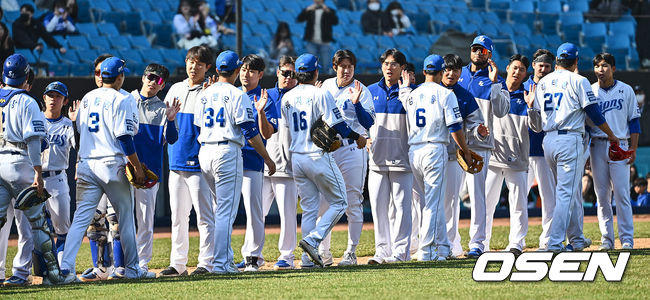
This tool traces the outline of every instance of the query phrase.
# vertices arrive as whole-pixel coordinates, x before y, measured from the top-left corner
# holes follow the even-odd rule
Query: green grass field
[[[370,299],[375,298],[406,299],[454,298],[477,299],[489,298],[508,299],[516,298],[535,299],[562,298],[573,299],[643,299],[648,292],[648,276],[650,268],[650,249],[633,250],[622,282],[606,282],[599,273],[595,282],[575,283],[554,283],[547,280],[535,283],[514,283],[510,282],[488,283],[476,283],[472,278],[473,260],[463,259],[434,263],[414,262],[375,266],[336,267],[311,270],[273,271],[232,275],[211,275],[196,277],[163,278],[138,281],[130,280],[49,287],[35,286],[20,288],[0,288],[0,299],[37,298],[43,299],[58,298],[94,298],[98,297],[150,299],[187,298],[191,299],[214,298],[260,299],[265,298],[357,298]],[[154,256],[149,268],[163,268],[167,266],[171,239],[156,239],[154,243]],[[371,256],[374,252],[373,232],[365,230],[358,251],[358,256]],[[347,238],[347,232],[333,232],[332,251],[335,257],[341,257]],[[494,227],[492,245],[496,249],[506,247],[508,227]],[[277,245],[278,235],[267,235],[264,256],[271,261],[278,256]],[[91,264],[88,244],[83,244],[77,260],[77,270],[82,271]],[[640,222],[635,225],[635,238],[650,238],[650,222]],[[587,223],[584,227],[586,236],[598,243],[600,234],[596,223]],[[541,226],[531,226],[527,240],[528,247],[536,247]],[[195,266],[198,249],[198,238],[191,238],[189,266]],[[237,260],[241,259],[239,250],[243,242],[243,235],[233,236],[233,244]],[[468,234],[468,228],[460,230],[465,244]],[[17,249],[10,246],[7,257],[12,258]],[[301,253],[299,247],[296,251],[297,258]],[[6,269],[11,269],[11,258]]]

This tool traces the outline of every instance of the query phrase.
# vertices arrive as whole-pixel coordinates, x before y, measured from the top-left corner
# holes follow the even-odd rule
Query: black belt
[[[566,130],[559,130],[557,131],[558,133],[556,134],[561,135],[565,135],[569,132]]]
[[[51,177],[58,175],[62,173],[62,170],[57,170],[59,171],[43,171],[42,174],[42,178],[46,178]]]

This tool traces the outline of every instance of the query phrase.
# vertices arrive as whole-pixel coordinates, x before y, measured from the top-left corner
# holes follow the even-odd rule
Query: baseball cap
[[[493,50],[493,43],[491,39],[488,36],[484,35],[480,35],[476,37],[475,37],[471,45],[471,46],[478,45],[483,47],[489,51],[492,52]]]
[[[311,72],[320,68],[321,68],[321,66],[318,62],[318,58],[315,56],[311,54],[307,53],[300,55],[297,59],[295,63],[296,68],[296,72],[304,73],[309,72]]]
[[[57,92],[63,96],[68,98],[68,90],[65,84],[62,83],[58,81],[56,81],[49,84],[48,84],[43,94],[47,94],[48,92],[53,91]]]
[[[445,69],[445,65],[443,57],[433,54],[425,58],[423,66],[423,70],[426,71],[438,71],[443,70]]]
[[[125,61],[117,57],[109,57],[102,62],[100,66],[101,73],[103,78],[112,78],[116,77],[121,74],[127,74],[130,72],[128,68],[125,67]]]
[[[578,58],[578,49],[574,44],[570,43],[566,42],[568,43],[564,43],[558,47],[556,55],[556,58],[560,60],[574,59]]]
[[[243,63],[239,59],[237,54],[232,51],[228,50],[220,53],[216,60],[216,69],[219,71],[232,71],[238,68]]]
[[[30,67],[25,57],[20,54],[14,54],[6,58],[4,62],[3,73],[3,79],[4,83],[9,85],[16,86],[23,84],[27,78],[29,71]]]

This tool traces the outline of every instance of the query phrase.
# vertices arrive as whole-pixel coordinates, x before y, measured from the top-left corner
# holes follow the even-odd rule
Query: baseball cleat
[[[483,254],[483,251],[478,248],[471,248],[469,252],[467,253],[467,257],[469,258],[473,258],[475,259],[479,257],[479,256]]]
[[[241,272],[234,263],[233,261],[230,261],[228,265],[227,263],[227,273],[231,274],[240,273],[242,273]]]
[[[28,280],[20,278],[21,277],[15,276],[11,276],[11,277],[5,280],[4,279],[3,285],[6,287],[21,286],[25,286],[30,284]]]
[[[95,268],[91,267],[92,268],[88,268],[81,274],[84,275],[91,273],[93,271],[94,271]]]
[[[633,249],[633,245],[631,243],[627,242],[622,244],[622,248],[620,249],[627,250],[631,250]]]
[[[141,279],[147,279],[156,278],[156,274],[153,272],[146,271],[142,271],[142,273],[136,278]]]
[[[306,253],[303,253],[302,257],[301,255],[301,262],[300,266],[304,269],[315,268],[316,266],[310,259],[308,255]]]
[[[91,282],[96,281],[107,280],[109,273],[105,272],[98,268],[94,268],[92,271],[86,274],[82,274],[80,280],[84,282]]]
[[[206,268],[202,267],[198,267],[189,275],[192,276],[203,275],[211,273]]]
[[[116,267],[113,272],[108,276],[108,280],[115,280],[124,279],[125,277],[125,268],[123,267]]]
[[[371,265],[377,265],[382,264],[384,263],[384,259],[380,257],[374,256],[376,257],[373,257],[368,260],[368,264]]]
[[[77,275],[76,274],[71,272],[68,270],[63,270],[61,271],[62,281],[57,284],[64,284],[77,283],[82,281],[77,277]],[[47,277],[43,277],[43,284],[47,285],[51,285],[52,284]],[[47,278],[47,283],[46,281]]]
[[[509,248],[508,251],[509,252],[513,253],[516,257],[520,256],[522,253],[522,251],[517,248],[512,247],[514,248]]]
[[[434,255],[430,261],[445,261],[447,260],[446,257],[442,256],[435,255],[435,257]]]
[[[161,277],[168,277],[183,276],[187,276],[188,274],[187,270],[186,270],[182,273],[179,274],[177,270],[173,267],[169,266],[158,274]]]
[[[333,257],[330,251],[328,251],[319,255],[321,258],[325,267],[328,267],[332,265],[333,263]]]
[[[238,269],[242,269],[245,268],[246,264],[245,257],[240,263],[236,264],[236,266]]]
[[[245,260],[246,260],[246,265],[244,271],[245,272],[255,272],[259,270],[258,259],[258,257],[251,256],[247,256]]]
[[[273,269],[277,271],[278,270],[289,270],[294,268],[293,266],[289,264],[286,260],[279,260],[279,261],[275,263]]]
[[[613,249],[609,244],[605,244],[601,245],[598,249],[598,251],[609,251]]]
[[[348,252],[346,251],[343,256],[342,260],[338,263],[338,266],[344,266],[357,265],[357,258],[355,253],[353,252]]]
[[[314,263],[322,267],[326,267],[325,266],[321,258],[318,254],[318,250],[314,247],[308,244],[305,240],[300,240],[299,245],[309,256]]]

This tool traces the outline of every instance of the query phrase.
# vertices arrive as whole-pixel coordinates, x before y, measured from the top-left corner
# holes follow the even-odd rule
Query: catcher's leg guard
[[[112,265],[111,253],[107,238],[108,230],[106,223],[105,213],[97,210],[87,231],[87,235],[91,244],[91,252],[94,264],[95,267],[99,268],[106,273],[106,268]]]
[[[52,283],[58,283],[61,279],[59,266],[54,245],[52,224],[49,219],[49,215],[46,211],[43,204],[39,204],[24,211],[32,227],[32,232],[34,243],[34,259],[33,263],[36,275],[47,276]]]
[[[113,249],[114,267],[124,267],[124,256],[121,244],[119,229],[118,218],[115,213],[107,214],[107,219],[109,223],[110,230],[113,241]]]

